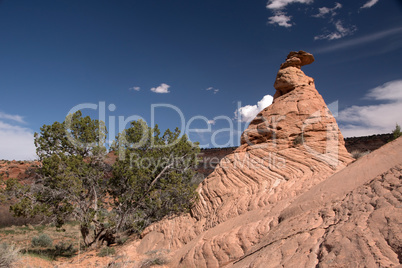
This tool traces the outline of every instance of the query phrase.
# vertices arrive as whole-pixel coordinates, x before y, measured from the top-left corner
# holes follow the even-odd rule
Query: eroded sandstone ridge
[[[314,57],[308,53],[301,51],[290,53],[285,62],[281,65],[274,85],[276,90],[274,103],[259,113],[242,135],[240,147],[220,161],[216,168],[198,187],[199,198],[190,214],[161,221],[148,227],[143,233],[141,238],[122,247],[120,255],[129,258],[134,267],[140,267],[141,262],[154,254],[160,254],[169,259],[168,267],[354,267],[391,267],[400,264],[402,256],[402,184],[402,138],[387,145],[351,164],[353,160],[344,147],[344,141],[334,118],[320,95],[315,88],[314,80],[303,73],[301,66],[314,62]]]
[[[311,54],[302,51],[290,53],[285,63],[281,65],[275,84],[276,91],[274,103],[259,113],[242,136],[241,145],[236,151],[223,159],[212,174],[198,187],[200,198],[189,215],[162,221],[147,228],[141,241],[131,245],[130,249],[142,254],[155,250],[166,250],[171,252],[170,267],[218,267],[233,264],[246,256],[278,223],[279,214],[297,197],[344,167],[353,160],[345,149],[343,138],[334,119],[322,98],[315,88],[313,79],[305,75],[301,70],[301,66],[311,63],[314,59]]]

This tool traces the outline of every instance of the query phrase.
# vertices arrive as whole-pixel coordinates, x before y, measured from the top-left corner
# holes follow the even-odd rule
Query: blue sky
[[[157,123],[161,129],[183,127],[193,141],[200,141],[203,147],[235,146],[239,144],[239,135],[256,112],[270,104],[270,98],[275,92],[273,85],[278,68],[290,51],[304,50],[314,54],[316,62],[303,68],[304,72],[315,79],[317,89],[328,104],[338,100],[338,122],[345,137],[391,132],[396,123],[402,124],[402,2],[398,0],[356,0],[352,1],[288,0],[251,1],[247,0],[209,0],[199,1],[177,0],[106,1],[96,0],[75,1],[51,0],[0,0],[0,159],[31,159],[35,158],[33,136],[42,125],[64,120],[68,112],[83,106],[83,112],[97,119],[103,106],[103,116],[111,133],[117,133],[129,120],[142,118],[149,123]]]

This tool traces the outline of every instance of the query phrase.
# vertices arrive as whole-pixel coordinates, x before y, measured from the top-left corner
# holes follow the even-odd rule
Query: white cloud
[[[15,160],[32,160],[36,158],[36,151],[34,143],[33,131],[27,128],[22,127],[15,125],[13,125],[0,121],[0,159]]]
[[[285,27],[287,28],[292,26],[294,24],[290,23],[292,17],[287,15],[284,11],[287,5],[295,3],[308,4],[312,3],[315,1],[313,0],[269,0],[266,6],[266,8],[272,10],[274,15],[268,18],[269,19],[268,23],[271,24],[276,24],[280,26]]]
[[[370,8],[376,4],[379,0],[370,0],[364,4],[361,8],[361,9],[364,8]]]
[[[327,30],[322,34],[316,35],[313,40],[334,40],[342,38],[346,36],[352,35],[356,30],[356,26],[346,26],[340,20],[336,20],[335,17],[339,11],[343,6],[340,2],[335,2],[333,7],[323,7],[319,8],[317,13],[313,15],[308,15],[318,18],[329,18],[327,23],[332,24],[333,30]],[[271,10],[272,14],[268,19],[268,23],[288,28],[293,26],[296,23],[292,23],[292,16],[287,13],[286,9],[288,5],[297,3],[302,4],[310,4],[314,2],[314,0],[268,0],[266,7],[267,9]],[[374,4],[373,2],[375,1],[371,0],[370,4]],[[305,12],[308,12],[308,9],[304,9]]]
[[[205,90],[209,91],[213,91],[214,95],[215,94],[220,91],[218,90],[220,89],[217,89],[213,87],[209,87]]]
[[[271,95],[266,95],[255,105],[248,105],[241,107],[237,110],[235,112],[235,119],[236,119],[242,122],[249,122],[255,118],[257,114],[265,108],[272,104],[273,98]]]
[[[314,40],[322,40],[320,39],[334,40],[342,38],[342,35],[336,32],[332,32],[332,33],[320,35],[314,37]]]
[[[0,119],[3,119],[15,121],[19,123],[25,123],[25,121],[24,121],[22,116],[16,115],[12,115],[1,112],[0,113]]]
[[[385,101],[385,103],[363,106],[353,106],[340,111],[337,119],[339,123],[342,132],[345,137],[389,133],[394,129],[396,123],[401,124],[402,122],[402,80],[395,80],[384,84],[371,90],[366,94],[365,98],[368,99],[380,101]]]
[[[314,0],[269,0],[266,7],[269,9],[277,10],[278,9],[282,9],[286,7],[286,6],[290,4],[295,3],[309,4],[314,2]]]
[[[279,26],[286,27],[290,27],[292,26],[291,22],[290,24],[291,16],[288,16],[283,13],[281,13],[273,16],[269,17],[269,19],[268,23],[271,24],[278,24]]]
[[[366,96],[366,98],[371,99],[380,100],[397,101],[401,101],[402,103],[402,80],[393,80],[395,81],[388,82],[382,85],[371,90]]]
[[[334,32],[326,34],[315,36],[314,39],[315,40],[325,39],[330,40],[340,39],[340,38],[353,34],[356,30],[356,26],[346,27],[341,23],[343,22],[339,20],[334,22],[335,30]]]
[[[335,21],[335,26],[337,31],[343,36],[345,36],[353,32],[354,31],[353,28],[346,28],[343,26],[341,21],[339,19],[336,23]]]
[[[389,36],[393,36],[397,33],[398,33],[402,32],[402,27],[399,27],[395,28],[379,32],[369,35],[364,36],[350,40],[334,45],[322,48],[316,51],[315,53],[325,53],[334,51],[348,48],[372,42]]]
[[[153,88],[149,89],[153,92],[158,93],[168,93],[171,91],[167,90],[171,87],[170,86],[164,83],[161,84],[161,85],[155,88]]]
[[[216,121],[214,120],[208,120],[208,123],[214,125],[215,125]]]
[[[325,7],[319,8],[319,13],[315,15],[313,15],[313,17],[322,18],[326,16],[328,14],[332,16],[335,16],[336,14],[335,10],[342,8],[342,6],[341,4],[336,2],[334,7],[332,8]]]
[[[129,88],[129,90],[140,91],[140,87],[136,86]]]

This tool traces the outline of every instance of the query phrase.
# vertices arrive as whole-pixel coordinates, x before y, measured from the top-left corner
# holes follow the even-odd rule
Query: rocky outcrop
[[[38,161],[14,161],[0,160],[0,177],[1,177],[6,180],[10,178],[15,178],[20,180],[21,181],[28,181],[26,182],[32,181],[30,177],[34,175],[36,168],[40,166],[42,164]]]
[[[289,206],[280,213],[277,224],[243,257],[230,265],[234,267],[400,267],[402,259],[402,138],[386,145],[374,152],[361,158],[348,167],[337,173],[300,196]]]
[[[274,100],[283,95],[293,90],[297,87],[312,85],[314,85],[314,80],[310,77],[306,76],[303,71],[300,70],[301,66],[313,63],[314,62],[314,58],[312,54],[302,51],[297,52],[291,52],[288,56],[285,62],[281,64],[280,69],[278,72],[274,86],[277,91],[274,96]]]
[[[141,238],[125,245],[119,254],[139,267],[143,260],[156,256],[168,259],[167,267],[376,267],[395,267],[401,262],[402,220],[402,138],[386,145],[372,153],[354,161],[345,149],[344,140],[333,117],[315,87],[312,78],[306,76],[300,68],[314,60],[311,54],[300,51],[291,53],[281,66],[275,84],[276,92],[273,104],[261,111],[242,135],[241,146],[221,160],[214,170],[198,187],[199,199],[189,214],[163,220],[148,227],[143,233]]]
[[[392,139],[392,134],[379,134],[375,135],[356,137],[349,137],[344,139],[346,148],[348,152],[353,154],[370,152],[376,150],[387,143]],[[198,173],[202,174],[201,179],[203,179],[213,172],[216,166],[220,161],[222,159],[229,154],[234,152],[238,147],[227,147],[225,148],[206,148],[202,149],[199,155],[200,160],[199,164],[196,169]]]
[[[36,169],[42,164],[38,161],[14,161],[0,160],[0,191],[2,186],[4,187],[1,183],[2,180],[14,179],[18,179],[22,184],[32,184],[33,178],[36,174]],[[0,228],[13,225],[18,226],[18,225],[35,224],[41,222],[42,218],[40,217],[30,218],[18,217],[14,217],[9,208],[12,203],[12,200],[5,200],[4,202],[0,202]]]
[[[224,148],[212,148],[204,149],[206,148],[201,149],[201,151],[198,156],[199,160],[199,162],[196,168],[196,172],[201,175],[201,180],[200,182],[206,177],[213,172],[213,171],[219,163],[221,159],[222,159],[227,155],[231,153],[237,149],[237,147],[228,147]]]
[[[311,54],[304,52],[290,53],[286,62],[282,64],[277,76],[274,86],[276,90],[274,97],[274,103],[259,113],[243,134],[241,138],[242,149],[247,148],[251,145],[261,144],[264,146],[271,146],[275,149],[283,149],[295,147],[291,145],[303,144],[305,148],[310,148],[322,154],[329,150],[333,150],[337,154],[336,150],[341,150],[339,153],[344,156],[348,154],[345,153],[343,137],[339,130],[335,120],[328,109],[324,101],[315,88],[313,79],[307,76],[299,69],[301,65],[296,65],[286,64],[290,59],[293,63],[296,56],[301,55],[304,64],[308,64],[314,60]]]
[[[135,250],[141,254],[156,250],[166,249],[173,252],[170,267],[217,267],[232,264],[247,255],[250,250],[264,238],[277,223],[280,213],[297,197],[344,167],[353,160],[345,149],[343,138],[332,115],[328,110],[323,100],[314,87],[313,79],[303,74],[300,67],[313,61],[313,55],[303,52],[289,54],[287,61],[281,65],[275,85],[277,91],[274,103],[259,113],[242,136],[241,145],[236,151],[222,159],[212,174],[207,177],[198,188],[200,198],[189,215],[162,221],[147,228],[143,234],[143,239],[135,245],[131,245],[130,250]]]

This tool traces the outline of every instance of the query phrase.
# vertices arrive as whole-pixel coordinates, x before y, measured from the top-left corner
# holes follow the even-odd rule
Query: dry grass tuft
[[[12,264],[17,261],[20,257],[20,252],[19,254],[20,249],[16,246],[12,244],[13,245],[11,245],[4,243],[2,244],[0,244],[0,267],[12,267]]]
[[[366,151],[355,150],[351,152],[352,157],[356,159],[358,159],[364,156],[369,154],[370,153],[372,152],[370,150]]]

